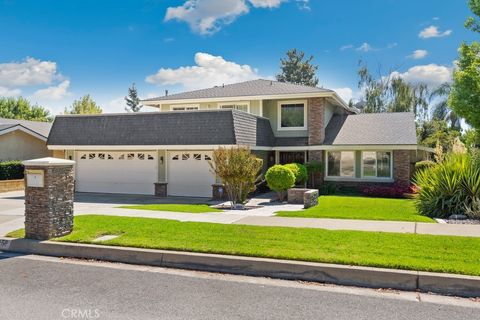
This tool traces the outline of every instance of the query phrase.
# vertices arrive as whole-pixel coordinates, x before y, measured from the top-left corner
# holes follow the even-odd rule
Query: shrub
[[[289,164],[284,165],[284,166],[291,170],[295,177],[295,183],[297,184],[301,184],[305,182],[307,180],[308,176],[307,170],[305,166],[301,164],[297,163],[291,163]]]
[[[435,162],[430,160],[423,160],[425,161],[420,161],[416,163],[415,164],[415,172],[421,170],[425,169],[426,168],[431,167],[435,165]]]
[[[250,152],[249,148],[243,147],[230,148],[230,149],[221,147],[213,151],[213,160],[209,163],[213,172],[219,177],[224,185],[228,195],[228,197],[232,204],[232,208],[236,207],[238,202],[242,203],[246,201],[248,193],[255,191],[256,187],[256,183],[260,180],[261,174],[259,174],[262,167],[263,161],[257,158]]]
[[[285,197],[285,193],[287,189],[291,188],[295,183],[295,176],[293,172],[288,168],[282,165],[274,165],[267,170],[265,177],[268,187],[272,190],[277,192],[280,201],[283,201]]]
[[[470,154],[462,153],[453,153],[445,155],[443,160],[435,166],[429,167],[419,171],[415,174],[414,181],[418,191],[416,197],[416,204],[418,209],[421,214],[431,217],[445,218],[453,214],[463,214],[467,213],[466,208],[472,208],[475,204],[475,199],[480,199],[480,168],[475,162],[473,158]]]
[[[320,194],[323,195],[333,195],[337,193],[337,187],[335,183],[329,182],[325,182],[321,187],[319,191]]]
[[[408,186],[397,184],[388,186],[374,185],[366,187],[361,190],[364,195],[375,197],[392,198],[404,198],[406,194],[411,193],[412,189]]]
[[[0,180],[6,180],[23,179],[24,177],[24,167],[21,163],[21,161],[13,160],[15,161],[8,161],[0,162]]]
[[[322,162],[314,160],[310,161],[305,164],[312,187],[315,187],[315,175],[324,171],[324,165]]]

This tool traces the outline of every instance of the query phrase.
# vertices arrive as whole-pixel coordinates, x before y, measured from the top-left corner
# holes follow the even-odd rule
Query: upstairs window
[[[219,106],[220,109],[233,109],[245,112],[249,112],[249,102],[233,102],[229,103],[220,103]]]
[[[306,125],[307,121],[306,116],[306,101],[286,101],[278,103],[278,130],[302,130],[306,129]]]

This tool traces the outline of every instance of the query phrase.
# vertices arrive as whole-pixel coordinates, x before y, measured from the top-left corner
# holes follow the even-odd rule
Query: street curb
[[[317,282],[351,286],[356,286],[374,288],[386,288],[410,291],[419,291],[466,297],[480,297],[480,277],[460,275],[365,267],[310,262],[212,254],[135,248],[47,241],[41,241],[0,237],[0,250],[28,254],[89,259],[135,264],[235,274]]]

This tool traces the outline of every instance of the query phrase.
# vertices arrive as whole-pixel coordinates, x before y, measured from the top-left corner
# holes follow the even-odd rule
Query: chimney
[[[165,90],[165,96],[168,96],[168,90]]]

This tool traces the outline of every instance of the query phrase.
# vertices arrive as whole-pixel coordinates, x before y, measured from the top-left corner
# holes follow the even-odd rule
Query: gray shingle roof
[[[414,113],[378,113],[347,115],[335,115],[330,121],[326,129],[324,145],[412,145],[417,144],[415,122]]]
[[[144,113],[120,114],[87,115],[79,116],[65,115],[56,117],[48,141],[48,145],[221,145],[226,144],[257,145],[264,145],[266,137],[273,135],[268,119],[259,117],[236,110],[219,109],[217,110],[204,110],[188,112],[183,111]]]
[[[223,85],[210,88],[186,92],[153,98],[141,100],[145,102],[152,101],[173,100],[194,99],[217,98],[231,97],[252,96],[261,96],[285,94],[317,93],[326,92],[333,92],[332,90],[295,84],[262,79],[258,79],[239,83]]]
[[[52,123],[47,122],[31,121],[14,119],[10,119],[0,118],[0,131],[16,126],[21,126],[38,134],[46,138],[48,137],[50,130],[52,126]]]

